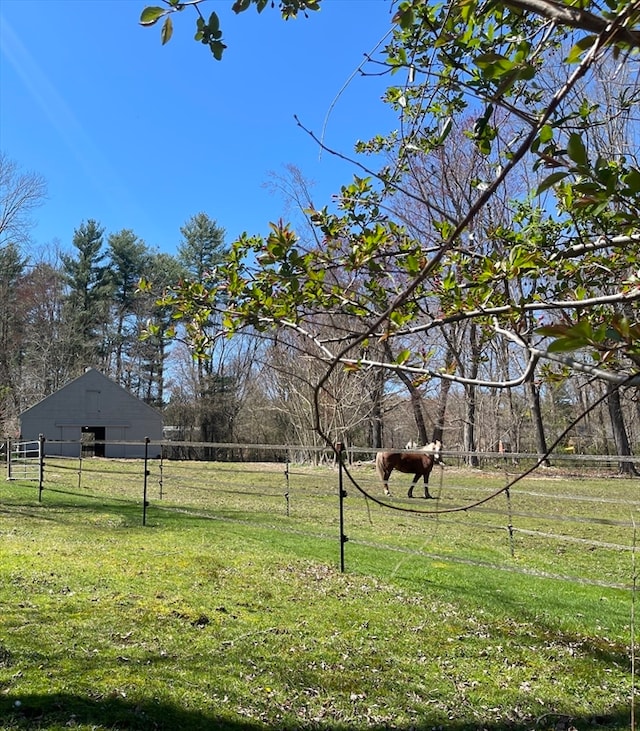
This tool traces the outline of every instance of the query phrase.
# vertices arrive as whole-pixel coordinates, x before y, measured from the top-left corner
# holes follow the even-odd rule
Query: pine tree
[[[123,230],[116,234],[111,234],[108,239],[109,272],[108,277],[111,288],[111,298],[112,324],[109,335],[113,361],[112,365],[116,381],[131,389],[137,379],[131,364],[127,364],[127,354],[134,350],[139,334],[136,328],[136,293],[139,280],[143,276],[150,254],[147,245],[130,230]]]
[[[203,283],[214,275],[215,267],[221,262],[226,250],[224,242],[225,230],[217,225],[206,213],[201,212],[195,215],[180,229],[184,238],[178,247],[178,259],[180,263],[186,270],[191,278]]]
[[[65,254],[61,256],[63,272],[68,289],[65,311],[66,317],[74,333],[71,346],[71,357],[75,360],[75,373],[80,374],[89,366],[105,369],[108,363],[108,356],[105,345],[109,300],[111,289],[106,267],[103,263],[105,256],[103,251],[104,229],[95,220],[91,219],[75,230],[72,243],[77,251],[75,256]]]

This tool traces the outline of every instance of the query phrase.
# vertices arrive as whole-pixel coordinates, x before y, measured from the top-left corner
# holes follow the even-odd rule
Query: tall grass
[[[531,479],[480,511],[441,515],[395,512],[368,501],[350,484],[345,504],[346,574],[338,572],[339,535],[336,470],[275,465],[243,466],[177,463],[150,465],[147,524],[143,527],[141,463],[92,460],[79,478],[73,463],[51,460],[42,503],[28,483],[0,484],[0,723],[2,729],[405,729],[577,730],[630,728],[633,555],[632,525],[638,487],[630,480]],[[461,505],[504,484],[504,475],[451,470],[431,478],[438,502],[393,498],[394,506],[424,510]],[[353,468],[358,484],[380,495],[370,465]]]

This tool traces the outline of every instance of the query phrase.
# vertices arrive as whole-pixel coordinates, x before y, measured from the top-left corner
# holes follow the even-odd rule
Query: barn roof
[[[131,404],[135,403],[135,407],[141,411],[147,411],[147,416],[162,419],[161,412],[149,405],[103,374],[95,369],[89,367],[82,375],[69,382],[55,392],[28,408],[20,414],[21,418],[33,411],[42,408],[59,405],[69,395],[80,388],[96,388],[113,394],[115,398],[130,400]]]

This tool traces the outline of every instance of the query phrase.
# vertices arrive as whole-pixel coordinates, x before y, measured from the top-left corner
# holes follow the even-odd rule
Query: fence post
[[[509,538],[510,553],[512,558],[515,556],[514,535],[513,523],[512,516],[512,508],[510,491],[508,487],[505,490],[506,500],[507,498],[508,518],[508,526],[507,526]]]
[[[78,489],[81,489],[82,475],[83,453],[82,455],[83,449],[82,440],[80,440],[79,449],[79,455],[78,478]]]
[[[286,516],[289,517],[290,515],[290,501],[289,478],[289,457],[287,452],[287,454],[284,474],[285,476],[285,480],[286,486],[284,495],[286,503]]]
[[[44,455],[45,447],[44,449],[45,442],[45,438],[43,434],[39,434],[38,442],[39,446],[39,502],[42,502],[42,497],[44,478],[44,465],[45,467]]]
[[[147,508],[149,504],[147,498],[148,478],[149,474],[148,465],[148,450],[150,438],[145,436],[144,468],[144,478],[143,501],[143,516],[142,525],[145,526],[146,524],[146,516]]]
[[[338,456],[339,472],[339,519],[340,541],[340,569],[343,574],[345,570],[344,549],[344,545],[348,540],[347,536],[344,533],[344,499],[347,494],[343,487],[343,460],[342,462],[343,447],[343,443],[336,443],[335,448]]]
[[[164,480],[163,476],[164,462],[164,444],[161,444],[160,447],[161,451],[160,456],[159,471],[160,475],[159,480],[159,499],[162,500],[163,498],[163,488]]]
[[[7,480],[11,480],[11,458],[12,442],[11,437],[7,438],[6,446],[7,468],[6,477],[7,475]]]

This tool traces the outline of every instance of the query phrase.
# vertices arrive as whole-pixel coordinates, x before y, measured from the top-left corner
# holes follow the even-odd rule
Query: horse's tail
[[[384,481],[384,477],[385,477],[384,473],[383,460],[383,453],[379,451],[376,455],[375,464],[376,471],[381,481]]]

